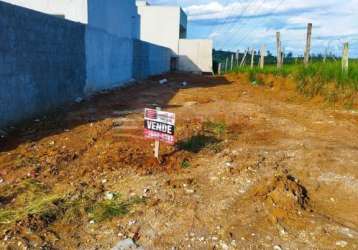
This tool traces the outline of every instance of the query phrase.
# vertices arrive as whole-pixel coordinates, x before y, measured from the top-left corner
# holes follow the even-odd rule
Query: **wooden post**
[[[285,54],[285,49],[283,48],[281,48],[281,68],[284,64]]]
[[[226,58],[225,65],[225,74],[228,70],[228,58]]]
[[[155,159],[156,157],[159,161],[160,144],[160,141],[158,140],[155,141],[154,151]],[[156,110],[159,111],[162,109],[159,107],[157,107]]]
[[[253,48],[251,51],[251,70],[254,66],[254,54],[255,52]]]
[[[245,52],[240,64],[240,68],[241,67],[244,65],[248,51],[249,50],[245,50]]]
[[[222,65],[220,62],[218,65],[218,75],[221,75],[221,69]]]
[[[312,29],[312,23],[308,23],[307,30],[306,44],[304,56],[304,65],[308,67],[310,54],[311,46]]]
[[[344,73],[348,73],[349,63],[349,43],[347,42],[343,44],[345,45],[343,47],[342,64],[342,70]]]
[[[239,57],[240,53],[239,55],[239,50],[237,50],[236,55],[236,65],[238,68],[239,64]]]
[[[325,51],[323,59],[323,62],[326,63],[326,62],[328,51],[327,47],[326,46]]]
[[[263,69],[264,67],[264,62],[265,56],[266,50],[265,52],[266,48],[266,45],[264,45],[261,47],[260,54],[260,69]]]
[[[232,54],[231,57],[231,72],[233,70],[234,64],[234,54]]]
[[[280,36],[280,32],[276,32],[276,39],[277,55],[277,67],[279,70],[282,66],[282,61],[281,63],[282,58],[281,43]]]

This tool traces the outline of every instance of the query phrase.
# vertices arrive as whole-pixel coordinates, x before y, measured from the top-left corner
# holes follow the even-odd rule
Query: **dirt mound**
[[[255,188],[255,196],[263,200],[265,206],[272,217],[274,221],[288,218],[297,215],[301,215],[305,211],[311,211],[310,206],[310,201],[307,189],[294,177],[290,175],[280,174],[272,179],[260,185]]]

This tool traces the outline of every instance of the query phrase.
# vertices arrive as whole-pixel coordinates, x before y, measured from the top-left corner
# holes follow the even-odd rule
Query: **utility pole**
[[[343,47],[342,64],[342,70],[344,73],[348,73],[349,65],[349,43],[347,42],[343,44],[345,45]]]
[[[276,39],[277,55],[277,67],[279,70],[282,66],[282,61],[281,63],[282,58],[281,43],[280,32],[276,32]]]
[[[312,32],[312,23],[308,23],[307,29],[306,46],[304,56],[304,65],[307,66],[308,66],[309,62],[310,52],[311,48]]]
[[[266,45],[262,45],[261,49],[260,50],[260,69],[263,69],[264,67],[265,53],[266,53],[265,49],[266,51]]]
[[[254,66],[254,54],[255,52],[253,48],[251,51],[251,70]]]

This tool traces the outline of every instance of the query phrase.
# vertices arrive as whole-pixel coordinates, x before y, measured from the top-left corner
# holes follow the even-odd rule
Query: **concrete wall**
[[[70,101],[83,94],[86,76],[85,59],[85,26],[80,24],[71,22],[5,3],[0,2],[0,127],[7,125],[46,111]]]
[[[139,38],[139,24],[137,10],[135,3],[135,0],[0,0],[13,4],[51,15],[63,15],[65,19],[86,24],[95,28],[102,29],[111,34],[127,38]]]
[[[87,17],[87,0],[0,0],[8,3],[38,11],[44,13],[54,15],[64,15],[66,19],[76,22],[87,23],[88,18]]]
[[[133,49],[133,77],[136,79],[143,79],[149,76],[161,74],[170,71],[170,59],[173,52],[168,48],[149,43],[138,40],[135,39]]]
[[[183,39],[179,39],[179,59],[178,68],[180,71],[195,72],[212,72],[212,64],[213,60],[212,55],[213,44],[211,40],[203,40],[199,39],[197,40]]]
[[[162,6],[138,6],[138,13],[140,17],[140,40],[142,40],[150,43],[169,48],[176,54],[178,53],[180,26],[180,7]]]
[[[88,25],[92,27],[97,28],[104,30],[109,33],[115,35],[119,37],[139,39],[139,24],[138,19],[137,8],[134,0],[88,0]]]
[[[120,85],[132,79],[133,65],[133,40],[126,38],[120,38],[102,30],[89,27],[86,28],[86,63],[87,75],[85,91],[88,94],[99,90],[112,88]]]

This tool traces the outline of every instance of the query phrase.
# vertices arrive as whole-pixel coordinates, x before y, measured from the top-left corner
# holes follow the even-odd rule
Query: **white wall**
[[[169,48],[176,54],[178,53],[179,39],[180,17],[180,7],[164,6],[138,6],[138,10],[140,21],[140,39],[147,42],[162,46]]]
[[[213,60],[212,55],[213,44],[212,40],[207,40],[199,39],[195,40],[185,39],[179,39],[179,61],[178,68],[180,71],[193,72],[212,72],[212,64]]]
[[[87,23],[87,0],[0,0],[8,3],[20,6],[34,10],[48,14],[57,15],[64,15],[66,19],[77,22]]]

